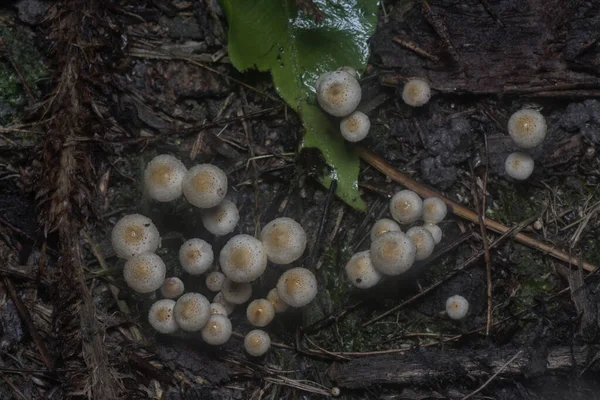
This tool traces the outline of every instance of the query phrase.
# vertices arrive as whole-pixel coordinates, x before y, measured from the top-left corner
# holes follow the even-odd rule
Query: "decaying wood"
[[[540,376],[547,373],[556,374],[570,373],[574,370],[582,370],[590,364],[600,349],[594,346],[573,348],[564,346],[552,348],[548,350],[531,348],[523,349],[522,355],[507,365],[507,362],[520,350],[515,348],[495,349],[489,348],[476,351],[470,354],[467,352],[447,349],[441,350],[422,349],[401,354],[367,357],[344,363],[335,363],[328,372],[329,377],[341,387],[350,388],[365,388],[375,384],[426,385],[454,382],[482,382],[496,373],[506,365],[499,377],[527,377]],[[592,365],[588,370],[599,371],[600,365]]]

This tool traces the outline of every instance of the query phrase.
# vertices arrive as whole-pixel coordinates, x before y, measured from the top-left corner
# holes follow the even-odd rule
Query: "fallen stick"
[[[436,197],[444,201],[453,214],[474,223],[478,223],[478,216],[475,212],[448,199],[431,189],[425,186],[420,184],[408,176],[393,167],[377,154],[361,145],[356,147],[362,159],[370,165],[403,186],[415,192],[424,198],[429,197]],[[532,238],[522,233],[519,233],[513,237],[517,241],[532,248],[539,250],[571,265],[579,265],[578,259],[551,245]],[[510,230],[510,228],[496,221],[486,218],[484,221],[487,228],[501,234]],[[588,271],[596,270],[596,266],[587,262],[583,262],[582,267]]]

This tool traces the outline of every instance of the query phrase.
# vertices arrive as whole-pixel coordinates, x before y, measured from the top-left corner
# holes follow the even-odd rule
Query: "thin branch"
[[[462,398],[461,400],[466,400],[470,398],[481,391],[482,390],[494,380],[497,376],[520,356],[523,352],[524,351],[520,350],[506,363],[480,387],[476,390],[468,395]]]

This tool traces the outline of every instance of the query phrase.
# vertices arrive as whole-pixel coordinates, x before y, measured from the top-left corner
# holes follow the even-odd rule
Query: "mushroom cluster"
[[[539,111],[532,109],[521,109],[510,116],[508,123],[508,131],[510,136],[517,146],[525,150],[534,148],[544,140],[547,132],[547,124],[544,117]],[[533,172],[534,168],[534,161],[530,154],[524,151],[518,151],[510,154],[505,161],[505,170],[507,175],[516,180],[525,180],[529,178]]]
[[[438,225],[446,216],[447,212],[446,204],[439,198],[433,197],[422,200],[415,192],[408,190],[401,190],[392,197],[389,205],[390,213],[393,219],[385,218],[376,221],[372,227],[370,234],[371,244],[369,249],[355,254],[350,258],[345,267],[346,274],[350,282],[357,288],[366,289],[373,287],[385,276],[396,276],[404,273],[409,270],[415,261],[423,260],[431,256],[436,244],[440,243],[442,236],[442,232]],[[404,233],[401,226],[415,223],[421,219],[425,222],[422,226],[412,226]]]

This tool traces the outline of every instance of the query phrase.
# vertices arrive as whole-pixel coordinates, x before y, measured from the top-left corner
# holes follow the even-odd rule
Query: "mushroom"
[[[413,78],[414,79],[409,79],[403,87],[402,96],[403,101],[410,106],[415,107],[419,107],[424,105],[430,100],[431,96],[431,92],[429,84],[423,79]]]
[[[341,393],[341,391],[339,387],[333,387],[330,392],[332,397],[338,397]]]
[[[199,275],[211,268],[214,260],[214,256],[212,246],[204,240],[196,238],[185,241],[179,251],[179,261],[184,270],[192,275]]]
[[[174,317],[174,313],[175,301],[168,299],[162,299],[155,302],[150,308],[148,315],[148,321],[154,329],[160,333],[167,334],[174,333],[179,329]]]
[[[201,335],[205,342],[210,345],[221,345],[227,342],[231,336],[232,332],[232,324],[228,317],[220,314],[214,314],[209,317],[207,324],[202,328]]]
[[[214,302],[210,304],[210,314],[219,314],[227,316],[229,315],[227,310],[226,307],[219,303]]]
[[[441,228],[437,225],[432,223],[426,223],[422,226],[430,232],[435,242],[435,244],[439,244],[441,242],[442,236],[442,232]]]
[[[249,300],[252,294],[252,285],[249,283],[239,283],[226,278],[223,284],[222,290],[223,298],[228,302],[232,304],[242,304]]]
[[[316,296],[318,287],[316,278],[310,270],[301,267],[297,267],[288,270],[281,275],[276,286],[278,294],[284,302],[293,307],[303,307],[312,301]]]
[[[176,322],[182,330],[191,332],[200,330],[207,322],[210,315],[210,303],[202,294],[196,293],[186,293],[177,300],[174,310],[175,318]]]
[[[240,218],[237,206],[232,202],[230,200],[224,199],[220,204],[213,208],[207,209],[202,212],[202,221],[205,228],[211,233],[218,236],[223,236],[232,232],[237,224]]]
[[[223,273],[217,271],[213,271],[206,276],[206,286],[209,290],[214,292],[218,292],[221,290],[226,277]]]
[[[458,320],[463,319],[467,315],[469,308],[469,304],[467,300],[463,297],[459,295],[455,295],[448,298],[446,302],[446,312],[450,318],[454,320]]]
[[[547,125],[545,119],[542,114],[535,110],[531,109],[523,109],[512,114],[508,122],[508,130],[509,134],[515,143],[521,148],[528,149],[535,147],[543,141],[547,132]]]
[[[202,164],[192,167],[186,174],[182,182],[183,194],[189,203],[197,207],[202,209],[215,207],[222,202],[226,195],[228,182],[227,177],[223,170],[211,164]]]
[[[266,251],[268,259],[273,263],[283,265],[292,263],[301,257],[305,250],[307,242],[306,233],[300,224],[291,218],[282,217],[271,221],[262,229],[260,237]]]
[[[179,198],[182,194],[182,182],[187,170],[184,164],[176,158],[167,154],[163,154],[155,157],[148,163],[144,173],[144,177],[145,189],[149,197],[160,202],[168,202]]]
[[[339,68],[338,67],[338,71],[343,71],[347,73],[353,77],[358,80],[359,77],[357,71],[353,67],[349,66],[343,66]]]
[[[429,257],[433,252],[435,245],[435,241],[432,235],[428,230],[423,227],[411,227],[406,233],[407,237],[408,235],[414,243],[416,247],[415,260],[423,260]]]
[[[271,344],[271,340],[269,335],[265,331],[256,329],[248,332],[244,338],[244,346],[247,353],[252,356],[257,357],[264,355],[269,349]]]
[[[168,299],[174,299],[182,295],[184,291],[184,285],[182,281],[177,277],[171,277],[165,279],[160,289],[163,296]]]
[[[423,220],[427,223],[436,224],[444,220],[447,214],[447,207],[444,201],[439,198],[435,197],[426,198],[423,202]]]
[[[368,250],[354,254],[347,263],[345,269],[346,274],[351,283],[357,288],[364,289],[370,288],[376,285],[381,280],[382,276],[373,266],[370,255],[370,251]]]
[[[218,292],[213,299],[213,303],[217,303],[221,305],[225,308],[227,316],[231,315],[235,309],[235,304],[233,304],[227,301],[224,297],[222,292]]]
[[[130,288],[139,293],[150,293],[160,288],[165,279],[166,271],[166,267],[162,259],[157,255],[153,253],[143,253],[135,256],[130,259],[125,263],[123,272],[125,281]]]
[[[371,124],[368,116],[362,112],[358,111],[355,111],[349,115],[341,120],[340,125],[340,131],[345,140],[349,142],[357,142],[363,140],[369,133]]]
[[[343,117],[348,115],[354,111],[360,102],[361,98],[361,88],[356,78],[344,71],[336,71],[334,72],[327,72],[319,77],[315,85],[317,93],[317,100],[322,109],[329,114],[338,117]]]
[[[139,214],[131,214],[123,217],[116,223],[112,230],[111,237],[112,246],[118,257],[128,259],[138,254],[149,252],[155,252],[160,245],[160,234],[151,219]]]
[[[375,269],[385,275],[399,275],[405,272],[411,267],[414,262],[416,254],[416,246],[409,236],[401,232],[386,232],[371,243],[370,252],[371,260]]]
[[[373,241],[384,233],[391,231],[401,231],[400,226],[396,222],[392,220],[387,218],[383,218],[375,222],[371,229],[370,236],[371,241]]]
[[[289,305],[282,300],[279,295],[276,288],[272,288],[269,292],[268,291],[267,298],[272,304],[276,313],[281,313],[286,311],[289,307]]]
[[[259,240],[250,235],[243,234],[232,237],[222,249],[220,255],[220,264],[222,272],[231,280],[235,282],[250,282],[262,275],[266,268],[267,264],[267,254],[263,245]]]
[[[519,180],[525,180],[530,177],[533,172],[534,168],[534,161],[532,157],[528,154],[523,152],[514,152],[507,157],[505,161],[505,170],[508,176],[514,179]]]
[[[251,302],[248,306],[246,311],[246,315],[249,322],[254,326],[263,327],[269,324],[273,319],[275,315],[275,311],[274,307],[270,301],[266,299],[256,299]]]
[[[402,190],[395,194],[390,201],[390,211],[393,218],[400,224],[409,224],[416,221],[421,217],[423,210],[423,203],[420,197],[415,192],[408,190]]]

